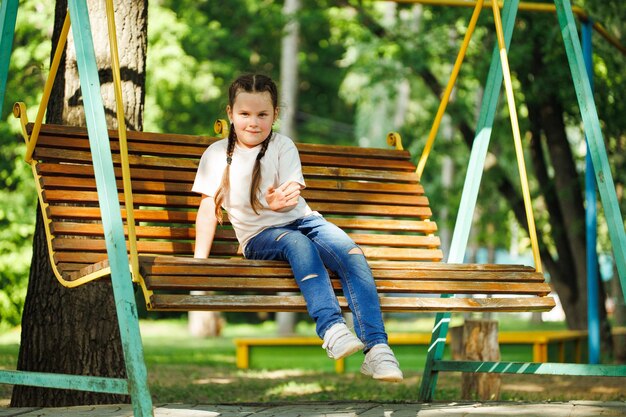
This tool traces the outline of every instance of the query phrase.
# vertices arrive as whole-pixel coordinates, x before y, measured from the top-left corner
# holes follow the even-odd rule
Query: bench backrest
[[[407,151],[391,149],[372,149],[343,146],[306,144],[297,143],[307,186],[303,194],[310,206],[348,232],[370,260],[438,261],[442,258],[439,238],[434,235],[436,224],[430,220],[431,214],[427,197],[418,181]],[[139,254],[193,256],[194,224],[200,197],[191,190],[200,156],[216,138],[201,136],[136,132],[127,132]],[[107,259],[87,133],[85,128],[51,125],[43,125],[34,157],[47,215],[51,222],[52,244],[54,260],[62,275],[71,280],[72,272]],[[230,257],[238,256],[238,244],[231,226],[226,224],[218,229],[211,255]],[[125,216],[117,132],[109,131],[123,217]]]

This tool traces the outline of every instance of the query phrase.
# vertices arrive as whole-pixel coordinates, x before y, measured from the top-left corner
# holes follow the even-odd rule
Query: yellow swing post
[[[107,19],[110,48],[114,90],[116,101],[116,109],[121,162],[123,182],[124,200],[126,211],[126,215],[131,269],[133,281],[138,282],[142,282],[142,288],[145,294],[146,289],[140,277],[138,259],[134,213],[134,206],[131,179],[128,156],[128,149],[125,118],[121,85],[120,66],[113,5],[112,0],[106,0],[106,7]]]
[[[500,55],[503,77],[507,99],[516,154],[524,204],[527,218],[528,229],[536,271],[542,273],[542,267],[535,224],[525,164],[521,137],[514,97],[509,65],[500,12],[497,2],[492,1],[492,6]]]
[[[461,67],[465,57],[467,49],[474,31],[483,6],[484,0],[478,0],[476,4],[471,18],[462,44],[458,54],[451,74],[448,83],[441,99],[440,104],[423,151],[418,162],[416,172],[419,181],[422,175],[429,155],[437,135],[440,124],[444,114]]]

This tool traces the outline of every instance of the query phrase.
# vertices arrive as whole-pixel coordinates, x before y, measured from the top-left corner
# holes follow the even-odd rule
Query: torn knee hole
[[[279,235],[276,239],[276,241],[278,241],[291,232],[288,231],[286,232],[285,232]]]
[[[305,281],[310,279],[318,277],[318,274],[310,274],[301,279],[301,281]]]
[[[357,247],[354,247],[347,253],[351,255],[356,254],[364,255],[362,254],[364,254],[361,248]]]

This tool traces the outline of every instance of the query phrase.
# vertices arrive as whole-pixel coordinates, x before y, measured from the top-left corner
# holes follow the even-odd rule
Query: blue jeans
[[[327,268],[339,276],[343,291],[354,317],[356,335],[364,342],[366,351],[378,343],[387,343],[387,335],[384,328],[378,295],[370,268],[361,250],[343,230],[316,214],[312,214],[297,220],[287,225],[265,229],[250,240],[245,247],[245,258],[263,260],[285,260],[289,262],[298,285],[306,301],[308,313],[316,323],[316,332],[322,339],[325,332],[334,324],[344,322],[336,295],[332,287]]]

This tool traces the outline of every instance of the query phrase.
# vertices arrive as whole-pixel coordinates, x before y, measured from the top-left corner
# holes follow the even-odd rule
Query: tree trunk
[[[301,7],[301,0],[285,0],[282,12],[286,23],[282,40],[280,73],[281,89],[281,105],[285,106],[281,108],[280,121],[280,132],[296,141],[298,136],[296,122],[299,70],[298,55],[299,49],[300,27],[297,14]],[[290,312],[277,312],[275,316],[276,318],[277,332],[280,335],[291,335],[295,333],[296,320],[297,318],[296,313]]]
[[[490,361],[496,362],[500,361],[500,353],[498,341],[498,322],[491,320],[465,320],[464,325],[451,328],[451,340],[450,345],[453,360]],[[462,377],[462,386],[461,399],[472,400],[498,400],[500,394],[501,378],[500,374],[470,373],[463,372]]]
[[[38,209],[29,282],[22,321],[22,335],[18,364],[20,370],[115,377],[125,377],[125,367],[111,284],[107,281],[94,282],[75,289],[63,288],[53,275],[48,257],[47,243],[41,215]],[[147,14],[147,3],[143,1],[124,2],[119,0],[115,3],[126,119],[129,128],[141,130],[144,97]],[[47,123],[85,126],[85,120],[71,35],[48,106]],[[129,402],[128,396],[21,386],[14,386],[11,406],[21,407],[34,406],[61,406]],[[104,2],[88,0],[90,16],[108,126],[112,128],[116,126],[112,76],[109,64],[109,47],[104,12]],[[67,8],[67,2],[60,0],[56,3],[55,24],[52,42],[54,50]]]
[[[188,314],[188,327],[190,335],[195,337],[202,338],[216,337],[220,336],[223,324],[221,316],[219,312],[211,311],[190,311]],[[204,292],[195,292],[199,294]]]
[[[300,0],[285,0],[283,8],[283,16],[286,22],[284,33],[282,40],[280,69],[281,101],[280,128],[281,132],[297,141],[296,116],[298,91],[299,65],[298,61],[300,28],[297,14],[301,7]]]

